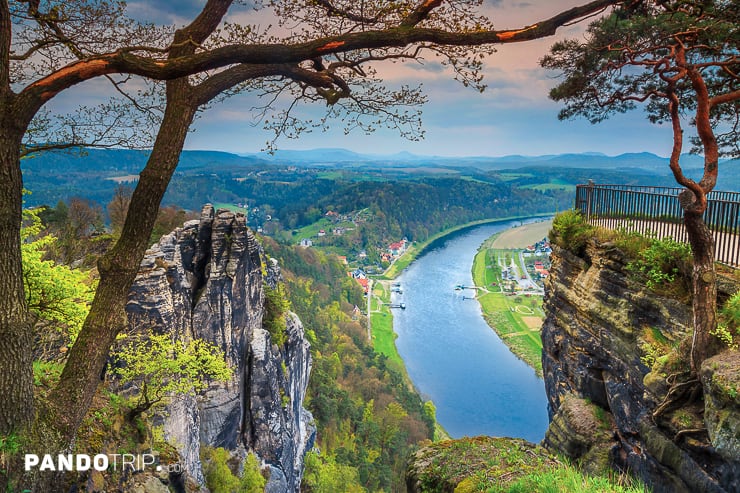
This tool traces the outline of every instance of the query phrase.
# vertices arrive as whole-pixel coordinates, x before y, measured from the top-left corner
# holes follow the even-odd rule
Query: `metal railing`
[[[590,183],[586,185],[577,185],[576,190],[575,208],[585,215],[589,222],[611,229],[623,228],[629,231],[637,231],[644,234],[653,234],[660,238],[670,237],[677,241],[688,242],[687,234],[682,220],[683,213],[677,197],[683,188],[597,184]],[[704,221],[712,232],[715,242],[715,257],[717,261],[736,267],[740,267],[740,192],[713,191],[708,194],[708,206],[704,216]]]

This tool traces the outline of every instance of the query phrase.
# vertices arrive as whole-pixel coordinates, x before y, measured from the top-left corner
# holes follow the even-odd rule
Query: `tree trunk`
[[[78,428],[87,412],[99,385],[109,352],[118,334],[126,325],[125,308],[129,291],[149,243],[151,232],[158,213],[160,203],[175,169],[190,125],[197,109],[187,101],[187,87],[183,82],[179,91],[168,91],[168,102],[161,128],[146,166],[140,174],[139,182],[132,196],[126,220],[120,237],[115,245],[98,263],[100,281],[88,316],[77,340],[72,348],[58,385],[51,394],[51,401],[60,432],[67,443],[71,443]]]
[[[33,334],[23,284],[20,244],[20,235],[22,199],[22,180],[20,168],[20,147],[23,131],[17,128],[3,102],[2,115],[0,119],[0,252],[0,346],[0,394],[2,401],[0,408],[0,437],[16,433],[23,433],[31,423],[34,415],[33,396],[32,354]]]
[[[691,367],[692,373],[697,374],[703,361],[717,353],[721,347],[720,342],[713,334],[717,327],[717,312],[716,303],[717,295],[716,274],[714,264],[714,241],[711,232],[704,222],[701,214],[690,211],[684,211],[684,220],[693,254],[692,291],[692,302],[694,329],[691,351]]]

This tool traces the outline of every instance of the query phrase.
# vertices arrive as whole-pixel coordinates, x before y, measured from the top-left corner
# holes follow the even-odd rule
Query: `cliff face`
[[[652,358],[664,358],[659,354],[651,354],[651,343],[659,338],[663,347],[676,346],[691,333],[691,310],[685,303],[659,296],[630,281],[625,271],[626,260],[618,249],[590,244],[584,259],[556,247],[553,253],[544,306],[547,315],[542,330],[544,376],[552,421],[543,443],[548,448],[582,461],[587,470],[598,471],[610,464],[632,472],[656,492],[707,491],[740,491],[740,460],[738,456],[740,403],[737,394],[737,352],[727,352],[705,362],[702,369],[704,401],[687,399],[682,407],[668,410],[656,419],[653,414],[663,401],[668,389],[666,381],[671,369],[645,365]],[[705,425],[709,435],[700,431]]]
[[[157,333],[168,333],[178,340],[204,339],[218,346],[234,371],[233,380],[225,384],[213,384],[202,396],[174,398],[159,417],[167,440],[178,448],[184,470],[201,485],[204,481],[200,461],[200,445],[226,448],[239,458],[248,451],[254,452],[272,472],[267,491],[298,491],[305,451],[311,447],[314,433],[311,414],[302,408],[311,366],[310,350],[299,319],[291,314],[287,316],[287,340],[283,348],[273,345],[268,332],[262,328],[264,305],[263,281],[274,282],[279,276],[279,268],[271,261],[264,279],[262,252],[251,232],[246,228],[244,216],[206,206],[199,221],[190,221],[162,239],[148,251],[130,294],[127,311],[131,332],[153,331]]]

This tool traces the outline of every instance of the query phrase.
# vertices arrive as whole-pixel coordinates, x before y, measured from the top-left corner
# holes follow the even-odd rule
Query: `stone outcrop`
[[[706,360],[702,366],[701,377],[706,401],[704,420],[714,448],[721,455],[729,461],[733,460],[738,461],[740,457],[740,351],[728,351]]]
[[[527,474],[541,471],[546,468],[557,466],[560,462],[542,447],[517,438],[501,438],[481,436],[437,442],[421,449],[411,456],[406,473],[407,492],[412,493],[457,493],[484,491],[507,491],[507,486]]]
[[[691,333],[691,308],[685,303],[658,295],[631,281],[625,270],[626,259],[619,250],[611,246],[590,243],[583,258],[556,247],[553,253],[544,306],[547,315],[542,330],[544,375],[552,423],[543,443],[548,448],[584,462],[586,469],[599,470],[607,452],[609,463],[640,478],[655,492],[740,491],[740,470],[737,393],[732,391],[733,380],[737,384],[738,355],[730,351],[706,362],[701,371],[706,400],[668,411],[656,420],[652,414],[663,400],[668,388],[665,381],[671,369],[653,364],[649,358],[668,359],[660,354],[651,354],[651,341],[659,337],[664,347],[675,347]],[[700,433],[704,420],[710,435]],[[586,411],[596,408],[593,417]]]
[[[163,238],[147,252],[131,292],[127,308],[130,330],[136,332],[170,333],[177,340],[205,339],[220,348],[234,373],[233,380],[225,384],[212,384],[202,396],[174,398],[159,416],[167,440],[178,448],[184,470],[200,484],[204,483],[200,460],[200,446],[223,447],[242,458],[248,450],[254,452],[271,471],[268,490],[286,492],[299,490],[304,452],[311,447],[314,433],[311,414],[302,408],[311,366],[310,349],[297,316],[288,313],[286,341],[282,348],[273,344],[269,333],[261,327],[264,310],[263,270],[268,273],[269,282],[276,282],[280,274],[276,262],[269,261],[266,269],[261,249],[246,225],[244,216],[206,206],[199,220],[191,221]]]

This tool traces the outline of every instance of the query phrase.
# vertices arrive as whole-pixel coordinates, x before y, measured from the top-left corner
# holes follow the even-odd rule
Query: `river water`
[[[406,310],[394,309],[394,329],[398,336],[396,343],[399,352],[415,385],[425,399],[432,399],[437,409],[437,420],[453,438],[481,435],[519,437],[536,443],[542,439],[548,424],[547,405],[543,380],[537,377],[533,369],[515,357],[482,317],[480,306],[474,299],[462,299],[473,295],[471,290],[457,291],[453,288],[458,284],[472,285],[472,261],[479,247],[489,236],[521,223],[516,221],[479,226],[438,240],[399,276],[403,294],[393,294],[393,301],[406,303]]]

